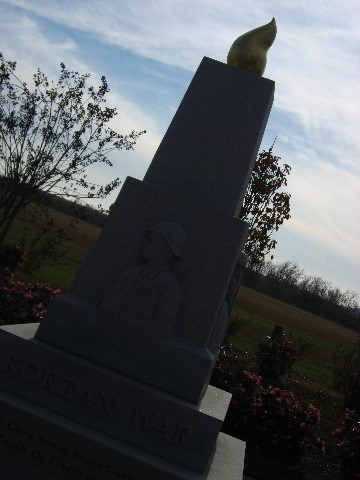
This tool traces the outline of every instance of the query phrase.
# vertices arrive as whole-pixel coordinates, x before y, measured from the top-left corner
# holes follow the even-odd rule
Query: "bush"
[[[221,348],[211,383],[220,388],[230,391],[233,395],[225,423],[226,430],[231,434],[248,441],[253,442],[286,454],[298,459],[310,454],[320,455],[325,453],[325,444],[315,432],[320,420],[320,411],[311,404],[305,401],[299,401],[294,394],[283,389],[264,386],[262,377],[256,373],[245,371],[240,368],[236,351],[230,345]]]
[[[9,324],[39,322],[44,317],[48,305],[53,295],[59,294],[61,290],[45,284],[35,283],[35,284],[16,281],[10,277],[0,287],[0,324]]]
[[[359,413],[347,409],[345,415],[342,420],[340,427],[339,427],[331,433],[337,440],[338,454],[339,460],[344,474],[346,474],[348,479],[356,480],[360,480],[360,418]]]
[[[253,404],[255,408],[253,423],[256,430],[261,433],[262,440],[274,448],[294,457],[302,457],[309,454],[325,454],[325,443],[316,435],[316,428],[320,420],[320,411],[310,403],[303,401],[298,401],[293,393],[277,388],[270,387],[263,390],[263,391]]]
[[[232,392],[237,383],[238,379],[238,375],[239,367],[237,360],[237,355],[235,350],[231,344],[221,346],[211,379],[211,384],[216,387],[228,391]]]
[[[295,343],[291,338],[281,337],[267,343],[263,343],[259,344],[256,354],[257,364],[257,370],[261,375],[273,377],[276,379],[280,376],[289,372],[296,361],[298,360],[299,352]]]
[[[298,401],[294,394],[280,388],[264,387],[261,383],[261,376],[248,372],[243,372],[243,379],[234,389],[229,414],[228,423],[235,425],[235,434],[245,440],[261,444],[269,448],[280,452],[295,459],[299,459],[309,455],[325,455],[325,444],[315,432],[320,421],[320,411],[313,405],[305,401]]]
[[[59,294],[61,290],[46,284],[22,282],[14,280],[13,273],[24,264],[26,255],[22,249],[15,245],[4,245],[0,247],[0,324],[9,324],[39,322],[44,316],[47,308],[52,296]]]
[[[231,402],[231,406],[236,413],[235,427],[238,428],[246,427],[247,423],[251,422],[256,414],[259,405],[258,400],[263,391],[262,383],[262,377],[254,373],[247,371],[242,371],[239,380],[232,392],[233,396]]]

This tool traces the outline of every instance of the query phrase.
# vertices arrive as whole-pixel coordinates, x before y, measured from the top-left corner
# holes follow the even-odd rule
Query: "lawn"
[[[64,254],[61,263],[53,264],[50,262],[45,263],[38,269],[32,272],[32,275],[22,275],[24,279],[46,282],[66,289],[70,284],[73,276],[82,262],[89,248],[95,244],[101,230],[100,228],[84,221],[79,221],[77,230],[72,230],[70,234],[71,240],[64,240]],[[24,229],[24,222],[21,216],[14,222],[6,243],[18,243],[22,237]],[[49,209],[58,227],[66,229],[72,220],[71,216]],[[34,227],[30,226],[26,238],[29,243],[36,232]]]
[[[287,332],[292,332],[295,337],[302,336],[309,340],[311,346],[310,353],[298,362],[294,368],[294,371],[316,385],[322,388],[329,388],[332,380],[331,367],[332,356],[337,344],[351,345],[358,336],[352,331],[336,323],[300,309],[268,296],[245,287],[241,287],[232,315],[232,321],[235,325],[235,332],[229,337],[228,341],[241,350],[253,354],[263,337],[270,334],[275,324],[283,326]]]

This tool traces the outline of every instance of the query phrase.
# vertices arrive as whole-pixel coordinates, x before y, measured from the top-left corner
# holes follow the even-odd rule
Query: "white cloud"
[[[289,234],[296,237],[299,244],[303,243],[310,246],[308,253],[303,252],[305,259],[315,253],[320,256],[326,251],[329,256],[336,257],[359,271],[360,265],[359,250],[360,226],[356,213],[360,211],[359,179],[350,171],[337,164],[333,164],[326,160],[319,157],[316,151],[311,148],[303,148],[301,151],[298,144],[295,140],[296,152],[291,158],[287,157],[292,149],[280,144],[283,138],[279,137],[280,149],[284,147],[283,159],[293,166],[287,189],[291,194],[291,219],[283,225],[280,239],[284,239]],[[291,243],[280,241],[274,253],[284,259],[285,255],[291,256]],[[337,269],[333,270],[333,280],[337,279]]]
[[[234,0],[220,3],[207,0],[160,0],[156,2],[123,0],[120,7],[118,2],[95,0],[86,2],[65,0],[52,2],[41,0],[12,0],[11,4],[20,6],[57,23],[93,34],[99,41],[120,46],[141,55],[166,63],[194,70],[204,54],[224,61],[231,42],[243,31],[268,21],[274,14],[277,18],[278,32],[276,41],[269,53],[269,59],[266,75],[276,80],[276,104],[278,109],[293,112],[305,128],[308,136],[317,140],[327,133],[352,143],[356,138],[359,121],[359,110],[354,100],[360,94],[357,79],[359,75],[358,45],[360,37],[356,1],[342,2],[341,10],[335,0],[312,2],[311,7],[306,2],[295,2],[291,8],[285,0],[270,4],[264,0],[256,2],[242,2],[241,6]]]
[[[36,71],[37,67],[41,64],[41,69],[51,80],[59,77],[59,65],[66,57],[66,64],[82,73],[87,72],[91,74],[90,80],[92,84],[99,84],[100,76],[98,72],[94,72],[82,59],[76,43],[69,37],[62,35],[56,40],[45,35],[37,23],[23,14],[17,15],[6,13],[2,18],[3,23],[0,34],[2,47],[6,59],[17,60],[16,74],[22,80],[32,85],[32,76]],[[110,158],[113,162],[114,168],[107,168],[103,166],[95,166],[90,170],[97,183],[105,183],[118,176],[123,180],[129,175],[138,178],[142,178],[161,140],[162,136],[157,123],[153,117],[147,114],[139,107],[116,92],[108,92],[107,97],[107,105],[116,108],[118,113],[111,122],[111,128],[123,134],[146,129],[147,133],[139,138],[134,149],[129,151],[124,150],[112,152]],[[116,192],[103,204],[107,206],[115,200]],[[13,36],[16,31],[21,32]]]
[[[335,254],[349,261],[358,257],[360,232],[358,223],[359,203],[357,192],[360,179],[360,150],[358,142],[359,108],[359,61],[358,56],[360,35],[358,6],[355,0],[334,1],[292,2],[280,0],[274,3],[263,0],[238,2],[234,0],[159,0],[155,3],[144,0],[95,0],[81,1],[13,0],[3,3],[5,12],[1,17],[1,40],[8,57],[19,60],[19,70],[28,75],[38,65],[56,78],[59,63],[65,58],[80,71],[91,71],[86,64],[84,53],[79,48],[71,35],[71,29],[89,34],[91,41],[115,45],[139,55],[172,65],[194,71],[204,55],[224,61],[229,47],[235,38],[244,31],[265,23],[275,16],[278,24],[278,35],[269,53],[265,76],[276,80],[276,96],[268,127],[279,136],[274,152],[293,166],[288,188],[292,195],[292,219],[283,229],[296,233],[300,238],[311,239],[315,249],[325,245]],[[161,138],[161,119],[150,113],[145,113],[144,107],[113,91],[109,98],[109,103],[116,105],[120,112],[115,121],[115,128],[122,132],[131,129],[147,128],[148,133],[140,139],[134,152],[119,152],[119,158],[123,159],[115,169],[121,177],[128,173],[141,179]],[[44,31],[42,25],[32,13],[70,29],[52,32],[51,38]],[[16,14],[10,9],[8,5],[20,7]]]

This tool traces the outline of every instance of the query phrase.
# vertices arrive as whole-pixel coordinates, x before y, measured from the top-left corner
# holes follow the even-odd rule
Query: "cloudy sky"
[[[18,61],[17,73],[26,80],[39,66],[50,78],[58,79],[60,61],[80,73],[91,72],[94,85],[105,74],[111,89],[107,104],[118,108],[115,126],[121,133],[144,129],[148,132],[139,141],[133,152],[121,152],[117,155],[115,168],[93,172],[99,180],[109,180],[116,176],[142,178],[203,56],[225,61],[230,45],[241,33],[269,22],[274,15],[278,26],[278,35],[268,55],[268,63],[264,76],[276,82],[275,100],[261,148],[268,149],[277,135],[274,152],[293,168],[287,189],[291,194],[291,219],[278,233],[274,261],[295,260],[309,274],[318,275],[343,289],[360,290],[360,200],[359,93],[360,7],[358,0],[318,0],[293,2],[289,0],[160,0],[0,0],[0,49],[6,58]]]

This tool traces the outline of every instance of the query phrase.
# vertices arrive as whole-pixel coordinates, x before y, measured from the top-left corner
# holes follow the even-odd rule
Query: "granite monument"
[[[46,318],[38,325],[0,329],[0,458],[4,480],[24,478],[28,480],[55,479],[120,480],[238,480],[242,477],[245,443],[219,432],[232,395],[208,385],[247,257],[242,254],[247,235],[247,224],[237,218],[273,101],[275,82],[205,57],[202,61],[159,147],[143,181],[127,177],[97,243],[90,251],[67,292],[52,299]]]

